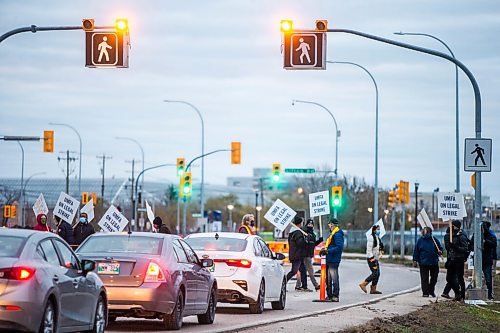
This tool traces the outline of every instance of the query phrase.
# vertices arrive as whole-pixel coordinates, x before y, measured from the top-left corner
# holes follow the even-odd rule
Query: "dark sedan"
[[[67,244],[58,236],[48,232],[42,232],[30,230],[10,229],[0,228],[0,331],[63,332],[91,330],[95,332],[104,332],[107,322],[107,297],[105,289],[97,274],[92,272],[95,268],[95,262],[88,260],[80,261]]]
[[[186,316],[197,315],[200,324],[213,324],[217,299],[217,285],[214,278],[205,267],[213,266],[213,261],[209,259],[199,260],[192,248],[178,236],[158,233],[135,232],[130,234],[126,233],[101,233],[90,236],[76,251],[81,258],[96,260],[97,264],[96,272],[102,279],[108,292],[109,312],[109,320],[114,321],[118,316],[155,319],[159,318],[163,320],[163,324],[166,329],[180,329],[182,325],[182,318]]]

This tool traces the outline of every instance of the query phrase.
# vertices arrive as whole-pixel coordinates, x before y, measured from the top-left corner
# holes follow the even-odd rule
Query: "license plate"
[[[98,263],[98,268],[97,270],[98,274],[103,274],[118,275],[120,272],[120,264],[118,263]]]

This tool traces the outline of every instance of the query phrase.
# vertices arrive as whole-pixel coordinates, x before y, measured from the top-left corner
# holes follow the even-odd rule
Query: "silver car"
[[[158,318],[163,320],[163,327],[167,329],[180,329],[185,316],[197,315],[200,324],[210,324],[214,322],[217,299],[217,285],[215,279],[206,268],[213,265],[213,261],[209,258],[200,260],[190,246],[178,236],[158,233],[134,232],[130,234],[125,233],[100,233],[91,235],[77,250],[77,254],[82,258],[91,259],[97,262],[96,271],[104,282],[108,293],[109,301],[109,320],[114,321],[117,317]]]
[[[63,332],[90,330],[94,332],[104,332],[107,322],[107,297],[105,288],[98,275],[94,273],[95,262],[88,260],[80,261],[67,244],[57,235],[47,232],[28,230],[1,228],[0,233],[0,331]]]

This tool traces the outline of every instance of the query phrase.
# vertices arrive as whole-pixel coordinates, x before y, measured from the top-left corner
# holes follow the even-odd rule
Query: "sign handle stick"
[[[453,229],[452,228],[452,223],[450,219],[449,221],[449,226],[450,234],[449,232],[450,238],[450,243],[452,243],[452,233]]]
[[[321,215],[319,217],[319,223],[320,233],[320,237],[323,237],[323,229]]]

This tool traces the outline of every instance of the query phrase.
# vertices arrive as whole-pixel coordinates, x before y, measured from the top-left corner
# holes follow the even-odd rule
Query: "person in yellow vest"
[[[254,235],[256,234],[254,229],[255,223],[255,218],[253,214],[247,214],[243,216],[241,225],[239,229],[238,230],[239,233]]]
[[[327,295],[329,300],[333,302],[339,302],[340,285],[339,282],[339,274],[338,270],[343,250],[344,240],[344,234],[339,225],[339,221],[335,218],[331,219],[328,224],[331,231],[331,233],[327,239],[324,248],[320,251],[320,255],[326,255],[327,273]]]

